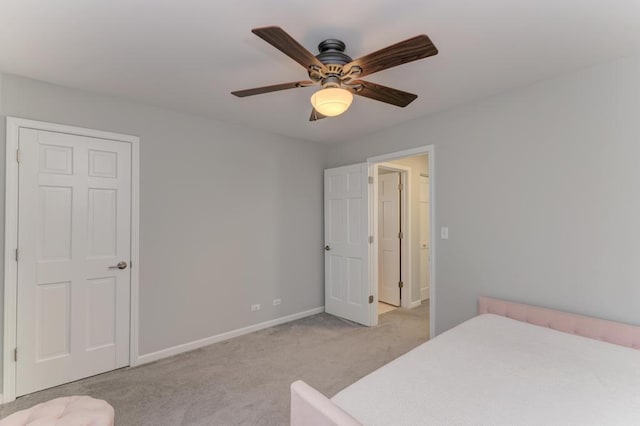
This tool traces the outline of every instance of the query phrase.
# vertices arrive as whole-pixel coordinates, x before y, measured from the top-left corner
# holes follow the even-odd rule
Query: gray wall
[[[0,114],[136,135],[141,138],[141,210],[140,319],[140,355],[323,305],[323,172],[327,146],[269,134],[215,121],[105,97],[4,74],[0,99]],[[249,312],[252,303],[262,303],[260,312]],[[274,308],[271,303],[273,298],[282,298],[282,304]],[[4,188],[4,170],[0,170],[0,186]],[[4,142],[4,120],[1,137]]]
[[[436,227],[449,226],[449,240],[436,239],[436,331],[441,332],[475,315],[477,295],[491,295],[640,325],[640,57],[633,57],[583,70],[415,121],[344,144],[335,145],[329,153],[330,167],[365,161],[367,157],[430,144],[435,144],[435,166],[430,175],[436,179]]]

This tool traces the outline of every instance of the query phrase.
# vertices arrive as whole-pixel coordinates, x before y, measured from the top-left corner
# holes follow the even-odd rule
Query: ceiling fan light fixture
[[[351,92],[345,89],[333,87],[319,90],[312,95],[310,100],[314,109],[322,115],[330,117],[337,116],[345,112],[350,106],[354,97]]]

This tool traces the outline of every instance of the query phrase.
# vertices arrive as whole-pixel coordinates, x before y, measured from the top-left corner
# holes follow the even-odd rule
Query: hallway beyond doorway
[[[378,315],[380,315],[394,310],[398,308],[396,307],[383,302],[378,302]]]

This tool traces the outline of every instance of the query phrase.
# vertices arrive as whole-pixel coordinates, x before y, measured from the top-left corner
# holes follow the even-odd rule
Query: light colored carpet
[[[325,314],[320,314],[253,333],[139,367],[122,369],[25,396],[13,402],[0,407],[0,416],[4,417],[13,412],[59,396],[84,394],[107,400],[115,407],[117,426],[142,425],[287,425],[289,420],[289,384],[300,378],[329,397],[345,387],[428,339],[428,304],[411,310],[397,309],[380,316],[380,325],[368,328]]]

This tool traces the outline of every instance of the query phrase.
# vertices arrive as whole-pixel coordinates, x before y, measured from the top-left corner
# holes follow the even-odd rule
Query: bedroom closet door
[[[22,395],[129,365],[131,224],[131,143],[33,129],[21,128],[19,135],[20,160],[19,165],[17,322],[16,377],[16,396]]]
[[[369,279],[368,197],[369,193],[368,176],[368,165],[365,163],[325,170],[324,175],[325,261],[325,312],[365,325],[371,325],[371,305]]]

